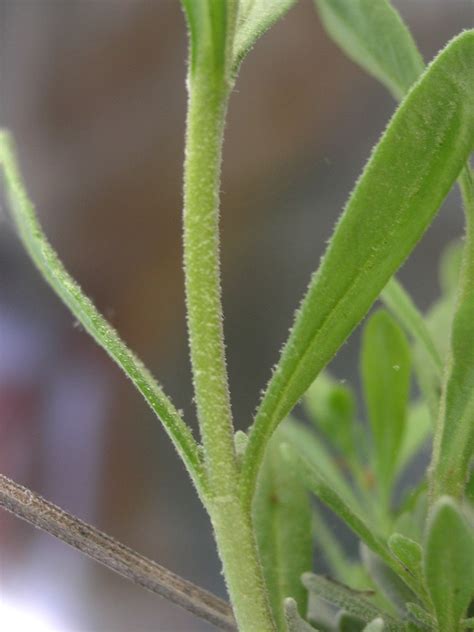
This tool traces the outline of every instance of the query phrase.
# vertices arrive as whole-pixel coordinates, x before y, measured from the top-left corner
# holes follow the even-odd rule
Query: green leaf
[[[284,630],[285,615],[283,606],[284,598],[291,597],[296,601],[299,611],[305,613],[307,608],[307,592],[301,583],[301,575],[312,568],[312,515],[308,494],[301,481],[293,462],[283,458],[280,449],[282,439],[281,432],[277,432],[269,444],[260,476],[253,507],[254,524],[260,558],[271,602],[273,613],[278,629]]]
[[[344,498],[346,502],[356,507],[359,505],[358,500],[355,496],[352,489],[341,472],[336,461],[324,444],[316,435],[313,431],[294,419],[288,419],[283,423],[281,428],[287,442],[294,446],[298,452],[306,457],[309,463],[315,464],[324,474],[325,478],[335,491]]]
[[[234,433],[234,443],[235,451],[237,462],[241,465],[242,460],[248,441],[248,437],[246,433],[240,430],[239,430]]]
[[[3,167],[12,215],[22,242],[37,267],[51,287],[67,306],[84,328],[118,365],[130,379],[160,420],[187,468],[199,492],[203,494],[205,490],[205,480],[198,446],[190,430],[183,420],[181,415],[143,364],[128,348],[115,330],[104,318],[66,270],[45,236],[36,216],[34,207],[28,196],[22,180],[14,153],[13,142],[7,132],[3,131],[0,135],[0,163]]]
[[[352,576],[360,570],[359,566],[356,567],[348,558],[344,552],[337,536],[334,532],[328,525],[317,508],[313,506],[313,529],[315,546],[318,551],[323,557],[330,571],[330,575],[337,580],[346,582],[352,584]]]
[[[302,618],[299,614],[297,605],[294,599],[288,598],[284,602],[284,607],[286,624],[289,632],[319,632],[304,620]]]
[[[418,604],[410,602],[407,602],[406,607],[408,612],[411,616],[412,620],[424,630],[431,631],[437,631],[436,619],[428,612]]]
[[[233,59],[234,71],[236,71],[243,59],[262,35],[276,22],[288,12],[291,7],[295,4],[296,0],[240,0],[235,37],[233,48]]]
[[[401,329],[387,312],[379,311],[370,318],[363,332],[361,359],[361,371],[364,394],[374,441],[373,461],[378,484],[385,503],[389,502],[400,447],[403,441],[406,421],[406,412],[410,385],[411,357],[408,343]]]
[[[268,440],[276,426],[288,413],[366,313],[377,296],[420,239],[461,170],[474,145],[474,76],[471,69],[474,64],[474,31],[466,31],[451,41],[432,63],[398,109],[377,146],[338,223],[325,255],[299,310],[289,339],[259,407],[250,435],[243,466],[242,493],[246,502],[250,502],[259,466]]]
[[[472,618],[464,619],[461,623],[462,628],[465,629],[474,629],[474,617]]]
[[[386,306],[410,335],[424,346],[433,363],[435,369],[440,376],[443,364],[438,350],[423,317],[402,285],[393,277],[384,289],[381,295],[382,300]]]
[[[465,519],[456,503],[448,497],[441,497],[434,506],[428,521],[424,545],[425,555],[424,564],[425,582],[433,603],[437,618],[439,629],[445,632],[454,632],[458,630],[460,620],[465,616],[467,608],[474,595],[474,532]]]
[[[363,622],[368,623],[375,618],[383,618],[386,623],[386,629],[391,632],[403,631],[403,626],[389,615],[381,610],[366,598],[374,593],[370,591],[356,591],[344,585],[322,576],[309,573],[304,573],[302,580],[308,591],[354,616],[360,618]]]
[[[311,491],[325,504],[345,522],[367,546],[377,553],[390,564],[394,563],[384,542],[356,511],[328,482],[325,476],[315,463],[308,461],[305,455],[297,452],[293,446],[285,445],[281,447],[286,458],[294,462],[296,469],[307,487]]]
[[[416,596],[406,585],[393,570],[386,565],[382,560],[363,544],[360,545],[360,552],[362,561],[369,575],[375,584],[385,596],[395,607],[399,614],[405,615],[405,603],[408,601],[416,601]]]
[[[422,564],[422,548],[418,543],[407,537],[399,533],[395,533],[390,536],[388,543],[389,548],[392,553],[414,576],[420,583],[423,575]]]
[[[424,63],[412,37],[397,13],[387,0],[315,0],[322,21],[327,31],[347,55],[385,85],[396,98],[400,99],[423,72]]]
[[[356,456],[356,445],[354,428],[356,413],[355,397],[353,391],[343,384],[337,382],[326,372],[322,372],[316,379],[305,394],[303,400],[303,404],[315,426],[328,437],[333,445],[337,446],[343,455],[347,458]]]
[[[384,622],[382,618],[378,617],[369,623],[363,630],[363,632],[383,632],[385,628],[385,626]]]

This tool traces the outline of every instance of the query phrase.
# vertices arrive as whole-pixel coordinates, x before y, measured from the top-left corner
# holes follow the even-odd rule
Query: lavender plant
[[[423,631],[455,632],[474,628],[474,343],[474,184],[469,158],[474,146],[474,30],[465,31],[450,41],[426,68],[410,33],[388,0],[314,0],[325,28],[346,54],[384,84],[400,103],[364,169],[335,228],[325,254],[296,313],[294,324],[247,433],[234,431],[225,357],[219,259],[219,195],[223,137],[228,101],[241,64],[260,35],[291,7],[295,0],[182,0],[189,32],[188,105],[184,175],[184,269],[189,343],[200,434],[199,443],[164,391],[67,273],[42,231],[24,187],[8,132],[0,137],[0,160],[19,237],[43,276],[86,329],[128,375],[162,423],[183,462],[210,517],[237,628],[243,632],[374,631]],[[442,259],[440,298],[424,315],[394,276],[418,242],[456,180],[461,191],[466,223],[465,239]],[[364,328],[359,364],[368,423],[360,423],[353,391],[330,376],[325,367],[379,297],[385,307],[372,314]],[[432,462],[425,476],[400,500],[394,492],[408,463],[432,436]],[[346,523],[360,541],[360,558],[351,558],[329,528],[321,503]],[[324,557],[330,575],[312,574],[313,541]],[[300,399],[311,425],[297,420],[292,411]],[[413,379],[418,385],[419,396],[411,397]]]

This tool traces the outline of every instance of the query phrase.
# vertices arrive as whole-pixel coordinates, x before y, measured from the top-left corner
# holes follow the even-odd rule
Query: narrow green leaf
[[[317,437],[313,431],[294,419],[288,419],[281,426],[286,441],[290,444],[295,447],[297,452],[304,456],[308,461],[324,473],[325,478],[334,490],[350,505],[357,508],[359,507],[359,503],[351,487],[343,475],[334,458],[321,440]]]
[[[423,317],[413,302],[410,296],[399,282],[393,277],[386,286],[381,294],[381,298],[384,303],[405,329],[407,333],[424,345],[427,352],[430,357],[437,372],[441,374],[443,363],[437,348]]]
[[[242,493],[248,503],[252,497],[257,472],[268,440],[278,423],[285,417],[365,314],[377,296],[420,239],[461,170],[474,145],[474,74],[470,71],[474,64],[474,31],[466,31],[451,41],[426,70],[423,76],[399,107],[372,156],[348,203],[345,211],[336,228],[325,255],[297,315],[294,327],[260,405],[250,435],[243,466]]]
[[[282,447],[284,454],[287,458],[295,463],[296,472],[298,471],[308,489],[313,492],[316,496],[344,521],[348,527],[354,531],[366,545],[391,564],[394,562],[384,542],[368,524],[358,514],[341,495],[339,495],[332,485],[328,484],[327,480],[322,472],[314,462],[309,462],[305,455],[297,452],[294,447],[287,444]]]
[[[387,312],[379,311],[370,318],[363,332],[361,359],[361,372],[365,399],[374,442],[373,462],[378,484],[385,504],[389,502],[400,449],[404,436],[411,370],[411,358],[409,345],[401,329]]]
[[[441,497],[434,506],[427,527],[424,547],[425,553],[424,564],[425,582],[433,603],[437,618],[439,629],[445,632],[456,632],[471,600],[474,596],[474,532],[467,523],[456,503],[448,497]]]
[[[386,623],[386,629],[391,632],[398,632],[404,630],[403,625],[398,623],[394,618],[382,611],[376,606],[368,600],[367,596],[373,593],[365,591],[356,591],[342,584],[336,582],[320,575],[316,575],[309,573],[304,573],[302,580],[307,589],[318,597],[334,605],[352,615],[361,619],[363,622],[368,623],[375,618],[382,618]]]
[[[423,573],[422,566],[422,548],[418,543],[407,537],[399,533],[395,533],[390,536],[388,543],[389,548],[392,553],[414,576],[419,581],[421,581]]]
[[[288,598],[284,601],[285,620],[287,625],[288,632],[319,632],[314,628],[300,616],[297,605],[294,599]]]
[[[361,558],[366,569],[369,575],[380,590],[396,609],[400,615],[404,615],[406,611],[405,607],[406,601],[416,601],[416,596],[399,577],[398,575],[381,560],[379,556],[374,554],[367,546],[362,543],[360,547]]]
[[[326,372],[321,372],[305,394],[303,400],[303,404],[311,420],[321,432],[325,434],[333,445],[337,447],[346,458],[356,457],[356,439],[354,429],[356,418],[356,411],[355,396],[352,390],[345,385],[335,380]]]
[[[334,621],[335,615],[333,606],[326,601],[316,596],[315,594],[309,593],[309,597],[308,610],[306,618],[310,624],[323,632],[333,632],[334,628]]]
[[[205,491],[204,475],[198,446],[190,430],[177,410],[150,373],[137,357],[131,352],[116,332],[97,310],[93,304],[68,273],[44,234],[36,216],[34,207],[27,194],[14,153],[13,142],[7,132],[3,131],[0,135],[0,163],[3,169],[13,218],[21,240],[30,256],[45,279],[86,330],[120,367],[133,383],[162,423],[201,494]]]
[[[410,588],[416,592],[418,587],[417,583],[412,575],[390,552],[384,541],[370,524],[360,515],[357,507],[341,496],[327,480],[323,471],[313,462],[308,461],[305,454],[289,444],[284,444],[281,449],[286,458],[295,462],[295,467],[309,491],[313,493],[329,508],[344,521],[347,526],[400,577]]]
[[[319,510],[313,507],[313,529],[315,546],[318,551],[323,557],[330,572],[331,576],[340,581],[345,581],[352,585],[352,577],[354,565],[345,554],[335,533],[328,525],[322,516]]]
[[[409,31],[396,11],[388,0],[335,0],[315,0],[328,31],[345,53],[370,74],[375,75],[390,91],[399,101],[418,79],[424,68],[423,60]],[[421,315],[408,294],[394,277],[386,286],[380,297],[410,334],[421,343],[422,350],[418,351],[415,366],[423,391],[429,402],[434,422],[438,406],[441,380],[441,357]],[[384,37],[380,38],[380,32],[384,32]]]
[[[421,72],[422,60],[408,31],[396,13],[385,0],[375,3],[371,0],[318,0],[327,18],[326,26],[341,47],[364,68],[376,76],[391,89],[396,98],[401,98]],[[469,397],[474,381],[474,357],[468,358],[462,347],[464,341],[472,337],[474,326],[474,289],[468,282],[462,290],[454,326],[451,352],[448,360],[449,372],[441,404],[441,413],[435,438],[432,472],[432,497],[437,499],[442,493],[462,497],[468,463],[474,451],[474,404]],[[464,268],[470,271],[463,274],[464,278],[472,278],[474,271],[474,199],[471,170],[468,164],[463,171],[460,180],[468,226]],[[438,407],[437,390],[439,386],[438,371],[426,365],[423,358],[415,363],[424,390],[434,415]],[[393,90],[394,67],[403,56],[408,73],[403,81],[399,83],[398,90]],[[385,31],[390,33],[389,21],[394,21],[392,34],[395,54],[386,43]],[[408,60],[418,59],[420,63],[409,65]],[[428,347],[429,356],[433,358],[433,349]],[[384,32],[383,41],[379,36],[379,32]],[[400,25],[395,29],[397,19]],[[422,338],[426,346],[427,340]]]
[[[423,72],[424,62],[411,35],[398,14],[387,0],[315,0],[320,16],[327,31],[348,56],[383,83],[396,98],[400,99]]]
[[[363,630],[363,632],[383,632],[385,628],[385,626],[384,622],[382,618],[378,617],[369,623]]]
[[[411,616],[412,621],[419,625],[423,630],[432,631],[437,631],[436,619],[428,612],[418,604],[411,602],[407,602],[406,607],[408,612]]]
[[[240,0],[236,31],[233,49],[233,59],[234,71],[236,71],[243,59],[251,49],[259,38],[295,4],[296,0]]]
[[[284,630],[285,620],[284,599],[291,596],[296,602],[300,612],[305,613],[307,608],[307,592],[301,582],[301,575],[312,568],[312,517],[309,497],[295,468],[294,462],[284,459],[280,451],[282,436],[278,431],[270,441],[260,475],[253,507],[254,524],[260,558],[272,607],[274,617],[279,630]]]

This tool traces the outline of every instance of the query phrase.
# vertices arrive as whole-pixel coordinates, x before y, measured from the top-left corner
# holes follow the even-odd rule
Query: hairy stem
[[[191,88],[188,106],[184,196],[184,257],[187,315],[194,388],[208,480],[212,489],[220,489],[236,477],[237,470],[234,451],[232,416],[225,358],[220,281],[218,214],[221,154],[224,121],[227,99],[225,87],[195,80]]]
[[[220,171],[224,123],[227,106],[228,89],[225,79],[198,67],[189,79],[189,88],[184,193],[184,256],[187,316],[195,396],[203,447],[208,491],[205,501],[214,529],[215,537],[235,615],[240,629],[244,632],[266,632],[274,629],[267,599],[251,521],[250,511],[243,509],[239,496],[239,470],[234,448],[232,416],[226,369],[221,300],[218,226]]]

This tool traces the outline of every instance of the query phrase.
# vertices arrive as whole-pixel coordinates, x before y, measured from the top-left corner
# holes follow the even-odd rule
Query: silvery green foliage
[[[184,257],[187,314],[193,378],[202,443],[198,443],[170,399],[68,274],[43,232],[23,184],[8,133],[0,135],[0,161],[5,177],[12,215],[22,242],[44,277],[85,328],[126,373],[160,419],[182,459],[211,518],[227,585],[240,631],[297,632],[326,631],[410,631],[457,632],[474,627],[474,473],[471,468],[474,446],[474,186],[468,159],[474,147],[474,30],[466,31],[451,40],[426,68],[408,29],[388,0],[314,0],[326,30],[348,55],[387,87],[400,103],[357,182],[297,312],[294,325],[248,431],[235,433],[227,375],[222,319],[218,224],[221,156],[226,109],[240,64],[260,36],[292,7],[293,0],[182,0],[189,30],[188,109],[184,187]],[[413,250],[457,179],[460,186],[466,218],[466,240],[442,260],[440,298],[425,315],[393,276]],[[329,374],[327,364],[380,296],[388,310],[371,315],[363,330],[360,365],[366,410],[359,411],[352,389]],[[408,465],[428,438],[434,437],[433,460],[428,474],[399,500],[395,492]],[[351,559],[338,542],[328,518],[318,506],[311,521],[310,493],[353,532],[361,543],[361,559]],[[313,521],[316,549],[322,543],[330,577],[311,573]],[[300,400],[311,427],[290,413]],[[413,376],[421,396],[411,399]]]

